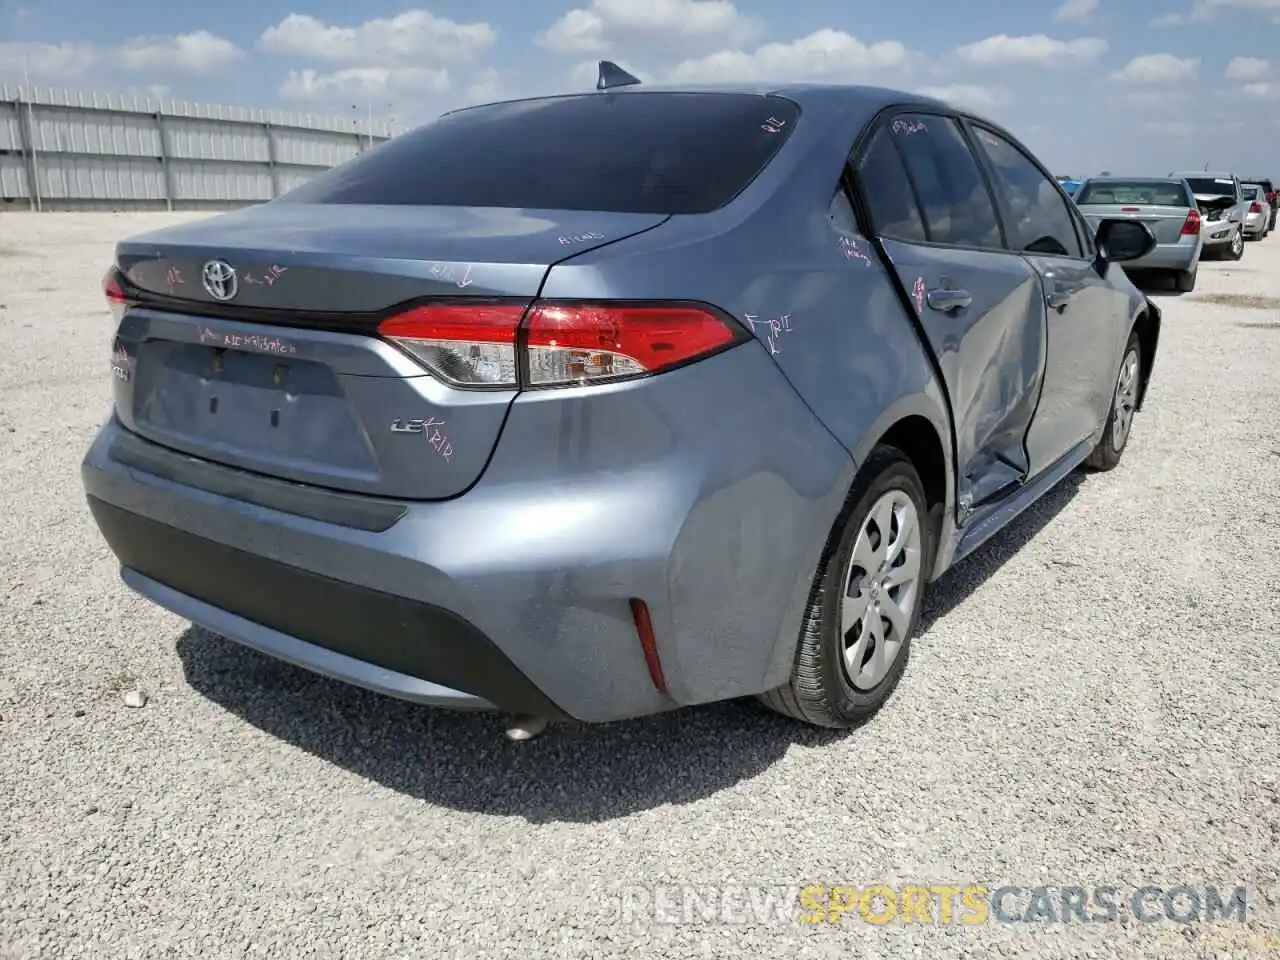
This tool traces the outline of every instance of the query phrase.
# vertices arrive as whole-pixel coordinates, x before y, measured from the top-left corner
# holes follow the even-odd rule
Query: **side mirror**
[[[1096,245],[1102,256],[1108,262],[1124,262],[1140,259],[1156,248],[1157,241],[1150,229],[1144,224],[1136,220],[1118,219],[1104,219],[1099,224],[1095,238]]]

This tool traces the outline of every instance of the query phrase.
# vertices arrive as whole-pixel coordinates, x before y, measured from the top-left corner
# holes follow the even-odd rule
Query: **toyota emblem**
[[[228,263],[222,260],[212,260],[204,264],[201,273],[203,286],[212,298],[219,301],[231,301],[238,293],[238,279],[235,269]]]

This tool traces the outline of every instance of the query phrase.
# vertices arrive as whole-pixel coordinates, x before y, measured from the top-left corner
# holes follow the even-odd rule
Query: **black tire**
[[[1195,288],[1197,276],[1197,268],[1194,267],[1189,270],[1176,272],[1174,275],[1174,285],[1176,292],[1183,293],[1191,293]]]
[[[1139,389],[1142,366],[1142,349],[1136,330],[1130,333],[1113,385],[1112,400],[1102,434],[1097,444],[1086,461],[1086,468],[1096,472],[1105,472],[1113,469],[1119,464],[1131,434],[1133,412],[1129,411],[1130,422],[1118,444],[1116,440],[1116,427],[1121,377],[1129,363],[1131,354],[1136,361],[1135,392]]]
[[[1238,249],[1234,241],[1227,244],[1223,253],[1225,259],[1232,261],[1239,261],[1243,256],[1245,243],[1243,229],[1238,233],[1239,241]]]
[[[899,449],[880,445],[874,449],[859,472],[840,517],[836,521],[817,571],[802,625],[790,679],[782,685],[758,697],[770,709],[818,727],[848,729],[864,723],[886,703],[901,678],[909,658],[911,638],[916,629],[923,603],[925,587],[935,554],[935,522],[939,514],[929,512],[922,482],[910,460]],[[911,499],[920,528],[920,569],[915,582],[916,597],[895,660],[883,677],[869,690],[856,689],[848,678],[844,664],[845,637],[841,633],[841,612],[846,575],[860,531],[873,507],[886,493],[901,491]]]

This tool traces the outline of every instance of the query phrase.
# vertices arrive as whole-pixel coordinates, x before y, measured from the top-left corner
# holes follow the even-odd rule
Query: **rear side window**
[[[1076,202],[1081,205],[1094,204],[1130,204],[1176,206],[1191,206],[1192,198],[1181,183],[1173,181],[1098,181],[1087,183],[1077,196]]]
[[[1197,194],[1218,197],[1236,197],[1237,193],[1236,182],[1230,178],[1200,177],[1188,177],[1186,178],[1193,191]]]
[[[1074,220],[1056,183],[1039,169],[1024,152],[1006,139],[989,130],[978,127],[974,130],[978,142],[992,164],[997,190],[1010,214],[1010,245],[1017,251],[1081,258],[1083,254]]]
[[[548,98],[483,106],[446,116],[315,177],[280,199],[284,202],[328,204],[378,204],[579,210],[659,214],[699,214],[724,206],[760,173],[790,136],[799,119],[799,107],[782,97],[743,94],[626,92]]]
[[[875,230],[883,237],[908,241],[923,241],[927,239],[921,214],[901,159],[885,127],[875,133],[857,165],[857,173]]]
[[[928,239],[938,243],[984,248],[1003,249],[1003,244],[993,204],[974,157],[956,122],[950,118],[928,115],[898,115],[889,125],[891,139],[899,148],[922,208]]]

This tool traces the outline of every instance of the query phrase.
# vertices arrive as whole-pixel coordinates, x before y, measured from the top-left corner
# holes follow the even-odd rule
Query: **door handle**
[[[1062,313],[1070,303],[1070,294],[1056,289],[1049,292],[1046,296],[1046,301],[1049,307]]]
[[[938,288],[927,292],[927,303],[930,308],[942,312],[948,312],[968,307],[972,302],[972,295],[965,290],[955,289]]]

